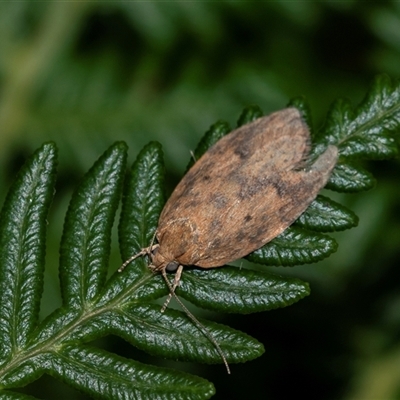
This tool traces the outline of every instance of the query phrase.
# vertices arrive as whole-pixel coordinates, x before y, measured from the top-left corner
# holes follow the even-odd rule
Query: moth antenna
[[[153,247],[153,246],[157,232],[156,230],[155,233],[154,233],[149,247],[152,251]]]
[[[207,329],[206,327],[202,325],[183,303],[176,294],[166,274],[165,268],[161,270],[161,272],[163,277],[172,295],[176,300],[190,319],[209,340],[215,347],[222,360],[225,365],[228,374],[231,374],[230,369],[224,353],[216,340],[212,335]]]
[[[193,151],[191,150],[190,149],[190,154],[192,158],[195,163],[197,162],[197,160]]]
[[[151,249],[151,247],[150,247],[142,249],[139,253],[138,253],[132,256],[124,262],[118,270],[118,272],[122,272],[126,267],[129,264],[137,258],[146,254],[148,254]]]
[[[132,256],[125,261],[118,270],[118,272],[122,272],[126,267],[129,264],[137,258],[144,255],[149,254],[154,249],[154,245],[153,245],[156,235],[156,231],[153,236],[149,247],[145,248],[144,248],[138,253]]]

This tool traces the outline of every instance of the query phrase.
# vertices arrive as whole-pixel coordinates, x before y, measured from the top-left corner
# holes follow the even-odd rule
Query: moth
[[[179,183],[162,210],[155,234],[156,244],[152,244],[126,261],[119,271],[136,258],[147,254],[151,261],[150,270],[161,272],[170,289],[170,295],[163,307],[163,312],[179,283],[184,266],[190,265],[205,268],[219,267],[245,256],[269,242],[291,225],[307,208],[327,182],[338,158],[337,146],[330,145],[313,163],[309,162],[311,142],[309,129],[296,108],[287,108],[260,118],[233,131],[218,141],[196,162]],[[217,348],[229,371],[225,357],[215,340],[206,334]],[[166,271],[176,271],[172,285],[167,277]],[[184,307],[190,317],[198,322]]]

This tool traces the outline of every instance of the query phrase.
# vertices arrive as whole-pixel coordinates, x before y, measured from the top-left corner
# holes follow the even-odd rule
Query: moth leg
[[[197,319],[189,310],[183,303],[176,294],[167,276],[166,272],[166,268],[162,268],[161,271],[163,277],[166,283],[170,290],[170,295],[173,296],[180,305],[186,314],[201,331],[210,341],[215,347],[217,351],[225,365],[228,374],[230,374],[230,369],[226,357],[217,341],[212,335]],[[180,270],[178,278],[180,279],[181,274],[183,269],[183,265],[179,265],[178,270]],[[179,281],[175,276],[174,282],[175,288],[179,285]],[[164,308],[160,311],[164,311]],[[175,274],[178,275],[178,272]]]
[[[174,277],[172,284],[168,285],[170,290],[170,292],[168,296],[161,309],[161,312],[164,312],[172,298],[175,293],[176,288],[179,286],[182,273],[183,269],[183,265],[179,265]],[[166,276],[165,270],[163,270],[164,279],[169,280]]]

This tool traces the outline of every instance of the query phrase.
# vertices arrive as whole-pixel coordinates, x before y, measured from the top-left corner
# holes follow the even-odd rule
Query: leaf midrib
[[[63,338],[66,337],[77,328],[83,325],[92,319],[102,314],[124,306],[127,299],[139,288],[152,278],[153,278],[153,275],[144,275],[133,285],[116,296],[106,304],[96,309],[96,305],[101,298],[100,295],[96,303],[91,303],[91,307],[85,308],[86,313],[78,315],[80,316],[66,325],[50,338],[44,341],[38,343],[34,343],[19,353],[14,353],[14,356],[12,360],[2,368],[0,368],[0,379],[9,373],[24,362],[38,355],[51,352],[59,353],[56,348],[61,343]]]

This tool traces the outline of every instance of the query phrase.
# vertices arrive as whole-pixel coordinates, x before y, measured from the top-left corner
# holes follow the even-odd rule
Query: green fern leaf
[[[368,190],[374,187],[375,183],[375,179],[372,174],[367,171],[361,167],[353,164],[347,163],[341,163],[339,161],[332,173],[332,174],[325,188],[339,192],[352,193]]]
[[[43,270],[45,254],[46,232],[46,219],[53,195],[56,167],[56,147],[52,142],[42,146],[28,161],[17,177],[5,201],[0,217],[0,323],[0,365],[6,362],[16,353],[26,346],[33,331],[37,326],[41,296],[43,289]]]
[[[102,398],[113,399],[126,399],[130,398],[151,399],[196,399],[201,400],[210,398],[215,392],[214,387],[204,379],[177,371],[172,371],[147,365],[131,360],[91,347],[76,346],[66,346],[53,358],[49,364],[48,372],[52,375],[63,380],[73,387],[97,399],[100,393]]]
[[[87,174],[73,196],[66,218],[60,253],[60,275],[63,305],[39,324],[38,317],[43,278],[46,218],[54,190],[56,152],[54,144],[46,144],[34,154],[21,171],[6,200],[0,216],[0,306],[0,397],[7,399],[30,399],[26,396],[9,390],[25,385],[46,373],[95,398],[114,398],[207,399],[215,393],[213,385],[203,379],[184,373],[142,364],[86,345],[89,341],[111,334],[118,335],[133,345],[153,355],[187,361],[222,363],[220,355],[208,337],[182,312],[168,308],[163,314],[153,301],[168,294],[168,289],[160,274],[151,273],[145,255],[131,262],[122,273],[116,272],[106,281],[112,224],[121,194],[126,158],[126,146],[118,142],[107,151]],[[384,158],[394,156],[397,151],[392,135],[399,129],[399,85],[382,76],[376,82],[364,101],[354,112],[345,101],[335,103],[323,128],[316,137],[313,155],[318,154],[331,142],[339,147],[341,156],[328,186],[339,191],[357,191],[370,187],[374,180],[369,173],[354,165],[354,158]],[[185,268],[177,294],[199,306],[211,310],[244,314],[288,306],[309,294],[308,284],[294,278],[226,266],[207,270]],[[149,143],[138,156],[125,183],[119,231],[121,253],[124,260],[151,244],[164,203],[164,171],[161,146],[157,143]],[[333,239],[320,233],[347,229],[357,224],[357,218],[350,210],[323,196],[318,196],[295,224],[272,241],[248,256],[249,261],[270,265],[292,265],[318,261],[336,250],[337,244]],[[254,359],[264,352],[263,346],[257,340],[229,327],[206,320],[200,320],[205,329],[216,339],[228,361],[234,363]],[[211,128],[194,153],[196,159],[229,130],[225,123],[219,123]],[[239,120],[239,125],[261,116],[259,108],[252,107],[245,110]],[[292,102],[298,106],[309,124],[312,118],[303,98]]]
[[[168,309],[162,313],[159,305],[145,304],[132,306],[128,309],[121,310],[116,318],[111,321],[111,332],[120,336],[137,347],[153,355],[185,361],[193,361],[213,364],[221,363],[221,358],[210,341],[196,325],[189,319],[185,313],[172,309]],[[264,347],[258,341],[243,333],[226,326],[205,320],[199,319],[200,323],[209,331],[218,343],[230,363],[247,361],[259,357],[264,351]]]
[[[192,270],[185,273],[177,292],[181,296],[200,307],[216,311],[247,314],[249,313],[269,310],[288,306],[298,301],[309,294],[309,285],[295,278],[281,276],[267,272],[254,271],[228,266],[223,267],[209,270]]]
[[[316,199],[312,202],[305,212],[296,220],[296,226],[302,227],[309,230],[328,232],[344,230],[357,226],[358,222],[358,217],[350,210],[325,196],[318,195]]]
[[[104,154],[85,177],[73,197],[67,215],[62,244],[60,275],[64,299],[64,306],[57,310],[38,326],[37,320],[29,317],[38,311],[36,298],[40,299],[39,272],[34,276],[22,276],[33,284],[34,293],[30,296],[20,289],[14,292],[14,298],[3,297],[2,322],[14,329],[2,330],[2,339],[9,345],[19,328],[18,320],[25,318],[27,330],[17,336],[17,346],[7,347],[2,343],[4,351],[0,372],[0,386],[6,389],[25,385],[47,373],[94,397],[127,398],[133,393],[142,398],[164,398],[207,399],[214,393],[213,385],[202,379],[178,372],[140,364],[97,349],[82,347],[82,343],[112,333],[120,333],[140,347],[140,338],[148,339],[149,328],[152,323],[157,340],[153,347],[148,344],[143,346],[156,354],[169,353],[171,357],[185,359],[201,359],[210,362],[220,361],[212,346],[181,312],[169,310],[163,315],[157,306],[146,303],[149,299],[162,294],[166,290],[151,291],[152,283],[144,286],[136,282],[126,291],[129,274],[117,274],[105,284],[104,277],[109,251],[109,240],[112,222],[118,203],[125,168],[126,148],[125,144],[117,143]],[[16,277],[6,263],[11,260],[20,264],[21,275],[27,262],[44,255],[39,241],[36,247],[30,242],[32,232],[43,240],[42,230],[46,224],[46,213],[53,192],[55,157],[55,145],[45,145],[21,171],[20,177],[12,188],[3,209],[0,232],[4,242],[14,240],[20,247],[3,252],[2,267],[3,289]],[[235,342],[238,349],[232,352],[237,356],[249,342],[248,337],[229,328],[206,322],[221,338],[221,342]],[[147,173],[151,172],[145,164],[155,147],[149,146],[137,164],[134,175],[144,169]],[[172,347],[161,341],[166,331],[178,333],[181,346],[174,342]],[[180,347],[189,339],[192,347],[197,343],[197,353],[188,358],[188,349],[176,351],[172,348]],[[138,274],[130,273],[136,277],[141,274],[143,281],[160,281],[144,267]],[[187,328],[181,330],[171,327],[180,317]],[[12,300],[15,307],[13,316],[7,310],[8,305],[3,299]],[[3,392],[5,398],[25,398],[11,392]],[[19,229],[9,232],[10,218]],[[145,318],[149,324],[144,331],[142,323]],[[166,323],[165,319],[171,323],[156,325],[157,320]],[[12,212],[19,206],[24,212]],[[29,304],[23,303],[26,298],[31,300]],[[144,194],[148,188],[141,187]],[[152,208],[147,203],[146,210]]]
[[[108,258],[110,250],[110,235],[115,213],[119,203],[122,186],[122,173],[125,169],[126,159],[126,144],[119,143],[109,149],[86,176],[72,198],[66,218],[60,252],[60,275],[64,306],[68,308],[83,308],[96,297],[104,286],[108,267]]]
[[[252,253],[245,258],[250,261],[266,265],[289,266],[316,262],[321,260],[337,250],[337,244],[335,240],[329,236],[318,233],[313,233],[297,227],[292,226],[286,230],[272,241]]]
[[[251,122],[263,116],[263,113],[260,107],[256,105],[245,107],[241,114],[237,122],[237,127],[239,127],[246,124]]]

